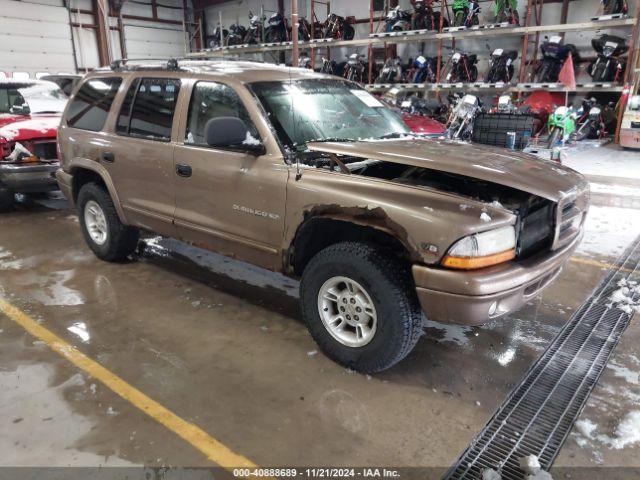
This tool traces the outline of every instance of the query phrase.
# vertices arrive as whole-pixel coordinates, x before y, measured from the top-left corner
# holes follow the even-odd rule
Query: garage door
[[[178,26],[153,26],[125,25],[125,37],[127,58],[156,58],[181,57],[185,55],[185,43],[184,34],[182,28]]]
[[[75,72],[75,67],[68,13],[65,7],[9,0],[0,0],[0,23],[3,27],[0,31],[0,39],[2,46],[0,50],[0,71],[7,72],[29,72],[32,78],[39,72]]]

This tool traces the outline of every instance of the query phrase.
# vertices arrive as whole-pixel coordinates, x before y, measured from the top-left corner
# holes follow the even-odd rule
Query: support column
[[[107,66],[111,62],[109,44],[108,32],[107,28],[108,16],[107,18],[108,7],[105,0],[92,0],[92,9],[96,25],[96,32],[98,52],[99,62],[101,66]]]

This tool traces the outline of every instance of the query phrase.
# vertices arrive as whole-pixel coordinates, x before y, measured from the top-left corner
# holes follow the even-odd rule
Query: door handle
[[[189,165],[183,164],[177,164],[176,167],[176,171],[177,175],[187,178],[191,176],[192,174],[192,169]]]
[[[115,159],[115,155],[111,152],[102,152],[101,155],[101,160],[107,163],[114,163]]]

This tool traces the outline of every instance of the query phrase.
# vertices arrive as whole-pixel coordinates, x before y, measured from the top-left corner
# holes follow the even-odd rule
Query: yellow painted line
[[[630,273],[633,271],[626,268],[621,268],[615,265],[608,263],[586,258],[578,257],[571,257],[570,260],[575,263],[583,264],[611,270],[612,269],[620,270],[621,272]]]
[[[229,470],[236,468],[257,468],[255,464],[243,456],[236,453],[195,425],[181,418],[78,350],[46,328],[40,325],[28,315],[4,300],[0,297],[0,311],[35,337],[44,342],[53,350],[102,383],[123,398],[192,445],[217,465]]]

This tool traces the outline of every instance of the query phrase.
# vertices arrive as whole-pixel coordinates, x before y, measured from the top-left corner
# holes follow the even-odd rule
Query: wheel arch
[[[404,236],[392,228],[384,219],[374,218],[359,218],[353,215],[336,213],[334,214],[321,214],[309,216],[299,226],[294,237],[285,252],[285,270],[300,277],[304,269],[314,255],[328,246],[345,241],[360,241],[374,244],[392,251],[400,260],[409,262],[417,260],[417,255]]]
[[[93,182],[102,185],[107,191],[113,200],[119,219],[123,224],[127,224],[126,217],[121,205],[114,185],[106,169],[101,165],[93,161],[79,160],[74,160],[70,169],[70,173],[73,179],[72,184],[72,194],[74,203],[77,203],[78,194],[83,185]]]

